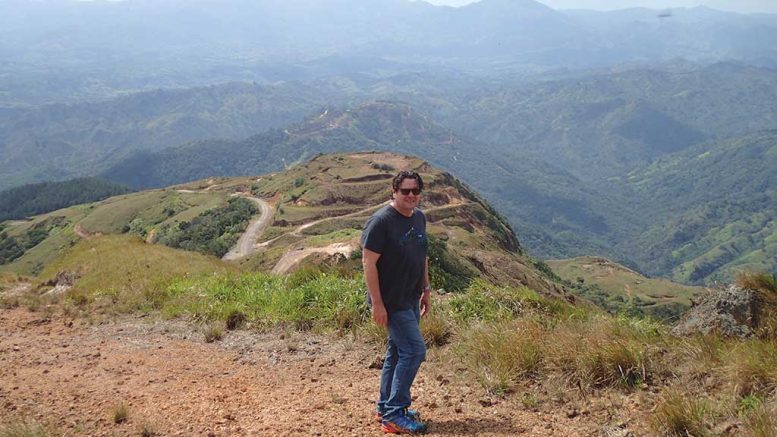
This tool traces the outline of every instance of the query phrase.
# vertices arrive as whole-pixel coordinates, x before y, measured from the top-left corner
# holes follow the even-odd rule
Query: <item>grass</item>
[[[205,342],[207,343],[211,343],[219,341],[223,338],[224,334],[224,328],[220,325],[215,323],[211,323],[207,325],[202,329]]]
[[[518,378],[535,376],[543,371],[545,363],[543,351],[542,328],[532,322],[515,321],[507,323],[486,323],[472,327],[464,331],[457,351],[462,360],[487,392],[500,395],[507,393]]]
[[[159,308],[166,297],[164,293],[166,284],[174,280],[194,275],[228,271],[232,268],[212,257],[145,243],[136,237],[122,235],[118,236],[105,236],[81,241],[43,271],[40,276],[41,281],[46,281],[54,278],[61,271],[79,272],[80,278],[67,295],[67,300],[79,305],[98,302],[95,309],[101,312],[112,313],[126,313],[136,311],[151,311]]]
[[[707,422],[709,407],[705,400],[692,397],[675,390],[669,390],[659,402],[653,417],[652,426],[656,434],[672,436],[706,436],[711,434]]]
[[[129,407],[125,402],[121,402],[115,405],[114,405],[111,412],[111,416],[113,423],[118,424],[124,423],[128,420],[129,416]]]
[[[56,427],[33,420],[16,420],[5,423],[0,423],[0,437],[51,437],[64,435],[65,434],[56,428]]]
[[[736,284],[743,289],[749,289],[759,291],[766,294],[777,297],[777,277],[773,274],[757,272],[740,272],[736,278]]]
[[[231,314],[237,311],[245,314],[246,320],[258,327],[288,326],[303,330],[314,329],[345,331],[362,324],[367,317],[367,308],[364,299],[365,292],[362,280],[324,273],[303,272],[296,275],[278,276],[262,273],[240,274],[223,274],[180,279],[171,283],[165,292],[167,300],[162,306],[162,311],[170,317],[183,316],[202,321],[227,320]]]
[[[761,403],[751,411],[745,419],[745,428],[748,435],[755,437],[774,437],[777,433],[777,404],[768,405]]]
[[[773,341],[753,339],[736,344],[730,349],[725,369],[737,393],[743,397],[754,395],[761,395],[765,396],[777,393],[777,344]]]

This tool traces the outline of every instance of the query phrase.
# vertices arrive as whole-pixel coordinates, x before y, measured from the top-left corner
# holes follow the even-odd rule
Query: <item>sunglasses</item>
[[[409,195],[412,191],[412,194],[417,195],[415,196],[420,195],[422,189],[418,188],[411,188],[413,189],[405,188],[399,188],[398,191],[403,195]]]

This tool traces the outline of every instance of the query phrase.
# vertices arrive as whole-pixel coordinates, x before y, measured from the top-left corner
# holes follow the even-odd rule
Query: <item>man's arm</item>
[[[430,311],[431,297],[431,287],[429,279],[428,270],[429,272],[428,263],[428,256],[425,261],[424,267],[423,280],[423,292],[421,297],[420,304],[421,316],[425,315]]]
[[[365,279],[372,304],[372,318],[378,325],[386,327],[388,323],[388,316],[382,298],[379,281],[377,266],[377,262],[381,255],[368,249],[363,248],[362,260]]]

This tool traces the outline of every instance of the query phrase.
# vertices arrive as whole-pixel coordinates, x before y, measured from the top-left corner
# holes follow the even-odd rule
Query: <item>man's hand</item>
[[[427,287],[424,291],[421,297],[420,303],[421,317],[425,316],[430,310],[430,306],[431,300],[430,296],[431,292]]]
[[[385,307],[382,303],[373,303],[372,308],[372,318],[375,323],[386,328],[388,324],[388,316]]]

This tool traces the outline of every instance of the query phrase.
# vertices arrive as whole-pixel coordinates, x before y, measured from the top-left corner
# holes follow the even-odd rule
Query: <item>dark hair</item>
[[[392,188],[395,193],[398,190],[405,179],[416,179],[417,183],[419,189],[423,190],[424,186],[423,180],[419,174],[415,172],[404,171],[400,171],[392,180]]]

